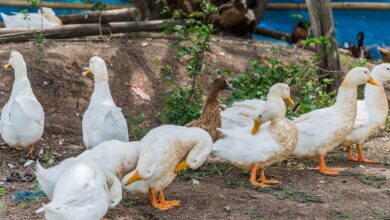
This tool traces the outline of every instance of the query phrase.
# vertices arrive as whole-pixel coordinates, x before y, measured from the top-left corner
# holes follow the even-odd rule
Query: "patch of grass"
[[[386,188],[388,189],[383,190],[384,193],[390,196],[390,188]]]
[[[386,166],[390,166],[390,159],[386,157],[383,159],[383,164]]]
[[[259,220],[264,219],[264,218],[259,211],[260,210],[254,209],[252,209],[245,213],[246,215],[250,216],[251,219],[254,219]]]
[[[350,218],[348,213],[338,210],[336,211],[335,212],[335,217],[339,219],[346,219]]]
[[[29,209],[31,207],[32,203],[31,201],[25,201],[27,202],[22,202],[17,206],[23,209]]]
[[[9,206],[8,205],[6,201],[0,201],[0,209],[5,209]]]
[[[122,205],[123,203],[123,206],[127,208],[131,207],[135,205],[139,202],[137,199],[129,198],[123,198],[121,202]]]
[[[38,159],[44,168],[47,168],[51,161],[55,161],[54,160],[57,155],[57,153],[55,151],[51,150],[46,150],[45,149],[44,154],[40,155]]]
[[[131,114],[131,116],[127,121],[130,126],[129,128],[130,134],[130,139],[133,140],[138,140],[145,136],[148,131],[147,117],[143,112],[139,111],[133,111]]]
[[[298,191],[286,186],[274,185],[270,187],[266,188],[255,187],[251,185],[248,181],[242,180],[233,179],[229,179],[225,181],[226,186],[233,188],[237,188],[241,186],[243,186],[254,190],[259,192],[273,195],[277,197],[278,199],[283,200],[288,199],[294,201],[296,201],[302,203],[324,203],[323,199],[319,196],[312,195],[307,193],[303,191]]]
[[[4,196],[6,193],[6,189],[4,187],[0,187],[0,196]]]
[[[351,170],[346,170],[340,175],[345,176],[352,176],[354,177],[362,183],[368,185],[375,186],[373,187],[379,188],[384,185],[386,181],[386,177],[382,175],[366,175],[360,172],[361,171]]]
[[[233,167],[225,163],[211,163],[207,162],[198,169],[194,170],[188,169],[183,171],[179,173],[179,176],[184,179],[187,180],[195,179],[200,180],[211,177],[216,176],[220,176],[236,169],[236,168]]]
[[[373,213],[374,211],[375,219],[388,220],[390,219],[390,215],[388,211],[385,211],[380,208],[374,208]]]

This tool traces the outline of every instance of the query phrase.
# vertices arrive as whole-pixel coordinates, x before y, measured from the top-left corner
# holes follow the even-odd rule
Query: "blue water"
[[[364,43],[366,48],[368,48],[373,56],[378,59],[380,56],[376,48],[379,46],[383,47],[390,46],[390,38],[389,34],[390,28],[390,11],[379,11],[357,10],[333,10],[336,32],[336,37],[339,45],[343,45],[344,43],[357,44],[356,36],[359,31],[363,31],[365,35]],[[295,20],[289,17],[292,14],[300,14],[309,19],[308,11],[302,10],[276,11],[267,10],[265,15],[259,26],[286,32],[291,32],[295,24]],[[270,3],[303,3],[305,0],[269,0]],[[367,0],[348,0],[348,2],[367,2]],[[375,0],[374,2],[390,2],[390,0]],[[331,2],[343,2],[347,0],[334,0]],[[257,36],[258,39],[262,39],[262,37]]]
[[[378,46],[387,47],[385,46],[390,46],[390,39],[389,35],[390,27],[390,11],[379,11],[357,10],[333,10],[334,16],[337,41],[341,46],[345,43],[356,44],[356,36],[359,31],[363,31],[365,35],[365,47],[369,49],[375,58],[380,58],[376,48]],[[267,10],[265,16],[258,26],[266,28],[287,32],[291,32],[295,24],[295,20],[289,17],[292,14],[301,14],[306,18],[308,18],[308,13],[304,10],[277,11]],[[18,12],[24,8],[8,7],[0,7],[0,11],[8,14],[13,11]],[[305,0],[269,0],[270,3],[303,3]],[[130,4],[130,0],[104,0],[105,4]],[[54,11],[58,14],[77,13],[81,12],[78,10],[67,10],[57,9]],[[81,3],[86,2],[83,0],[48,0],[46,1],[59,2],[76,2]],[[255,36],[254,39],[274,41],[274,39],[270,39],[262,36]],[[349,2],[367,2],[367,0],[348,0]],[[390,0],[375,0],[375,2],[390,2]],[[334,0],[331,2],[342,2],[346,0]],[[30,9],[31,13],[37,10]]]

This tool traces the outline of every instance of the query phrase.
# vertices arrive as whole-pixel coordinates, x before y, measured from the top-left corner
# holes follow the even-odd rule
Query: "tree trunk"
[[[320,58],[320,62],[319,66],[324,74],[329,76],[330,78],[334,80],[332,84],[330,89],[336,89],[340,86],[341,80],[341,67],[339,57],[338,46],[336,41],[334,25],[333,14],[330,0],[306,0],[310,16],[311,26],[313,33],[314,37],[317,38],[323,36],[329,39],[331,45],[327,48],[322,44],[316,46],[316,53]]]

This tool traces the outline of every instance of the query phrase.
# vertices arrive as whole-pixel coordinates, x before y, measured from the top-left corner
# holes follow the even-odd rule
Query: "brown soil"
[[[323,176],[318,173],[315,160],[298,161],[292,158],[267,170],[266,176],[281,180],[283,185],[266,190],[259,190],[248,185],[248,174],[213,158],[198,171],[185,172],[178,177],[166,191],[167,199],[182,199],[182,206],[165,212],[158,211],[152,208],[146,195],[136,196],[125,194],[121,203],[117,208],[110,210],[107,216],[112,219],[289,219],[335,219],[339,218],[362,219],[390,219],[390,133],[382,132],[365,143],[367,157],[384,163],[374,165],[369,165],[347,162],[345,150],[340,148],[327,157],[329,166],[347,169],[344,175],[336,177]],[[37,146],[45,152],[39,156],[40,161],[47,162],[49,158],[55,159],[53,165],[68,157],[77,155],[85,149],[82,143],[81,132],[81,117],[87,106],[93,87],[93,80],[81,75],[82,67],[87,65],[90,57],[96,53],[108,63],[111,91],[118,106],[122,107],[126,117],[131,118],[133,110],[142,110],[148,117],[149,127],[157,126],[156,114],[162,109],[161,97],[164,87],[159,73],[160,65],[168,63],[183,72],[183,61],[176,58],[175,52],[166,45],[171,40],[156,34],[140,34],[115,36],[108,42],[98,40],[94,38],[62,41],[50,41],[46,47],[43,59],[39,64],[34,59],[35,49],[31,43],[3,45],[0,49],[0,60],[6,64],[11,50],[18,50],[23,54],[28,66],[29,77],[36,95],[44,107],[46,120],[45,134]],[[214,42],[207,58],[211,65],[231,68],[234,76],[245,68],[250,60],[274,56],[285,62],[295,62],[299,56],[308,57],[313,54],[308,51],[231,38],[223,38]],[[0,146],[0,219],[43,219],[43,214],[35,214],[35,210],[49,201],[45,199],[29,202],[14,202],[11,196],[22,190],[35,190],[36,183],[7,182],[6,178],[13,172],[32,173],[34,164],[23,168],[25,153],[11,150],[3,142]],[[3,106],[10,94],[13,77],[11,72],[3,71],[4,75],[0,80],[0,102]],[[138,86],[151,96],[151,101],[144,101],[130,89],[130,85]],[[206,87],[214,71],[209,70],[201,80]],[[182,82],[186,79],[185,74],[176,73],[173,77]]]

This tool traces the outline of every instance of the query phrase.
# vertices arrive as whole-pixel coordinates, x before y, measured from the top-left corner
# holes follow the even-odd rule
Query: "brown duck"
[[[378,51],[379,51],[382,57],[383,62],[388,63],[390,63],[390,49],[388,48],[384,48],[378,47]]]
[[[209,92],[203,108],[202,113],[199,119],[193,121],[185,125],[188,127],[197,127],[201,128],[205,130],[209,133],[212,138],[214,142],[219,138],[220,132],[216,129],[221,127],[220,106],[219,107],[218,94],[223,90],[233,90],[231,86],[225,80],[221,78],[216,78],[211,85],[211,88]]]

